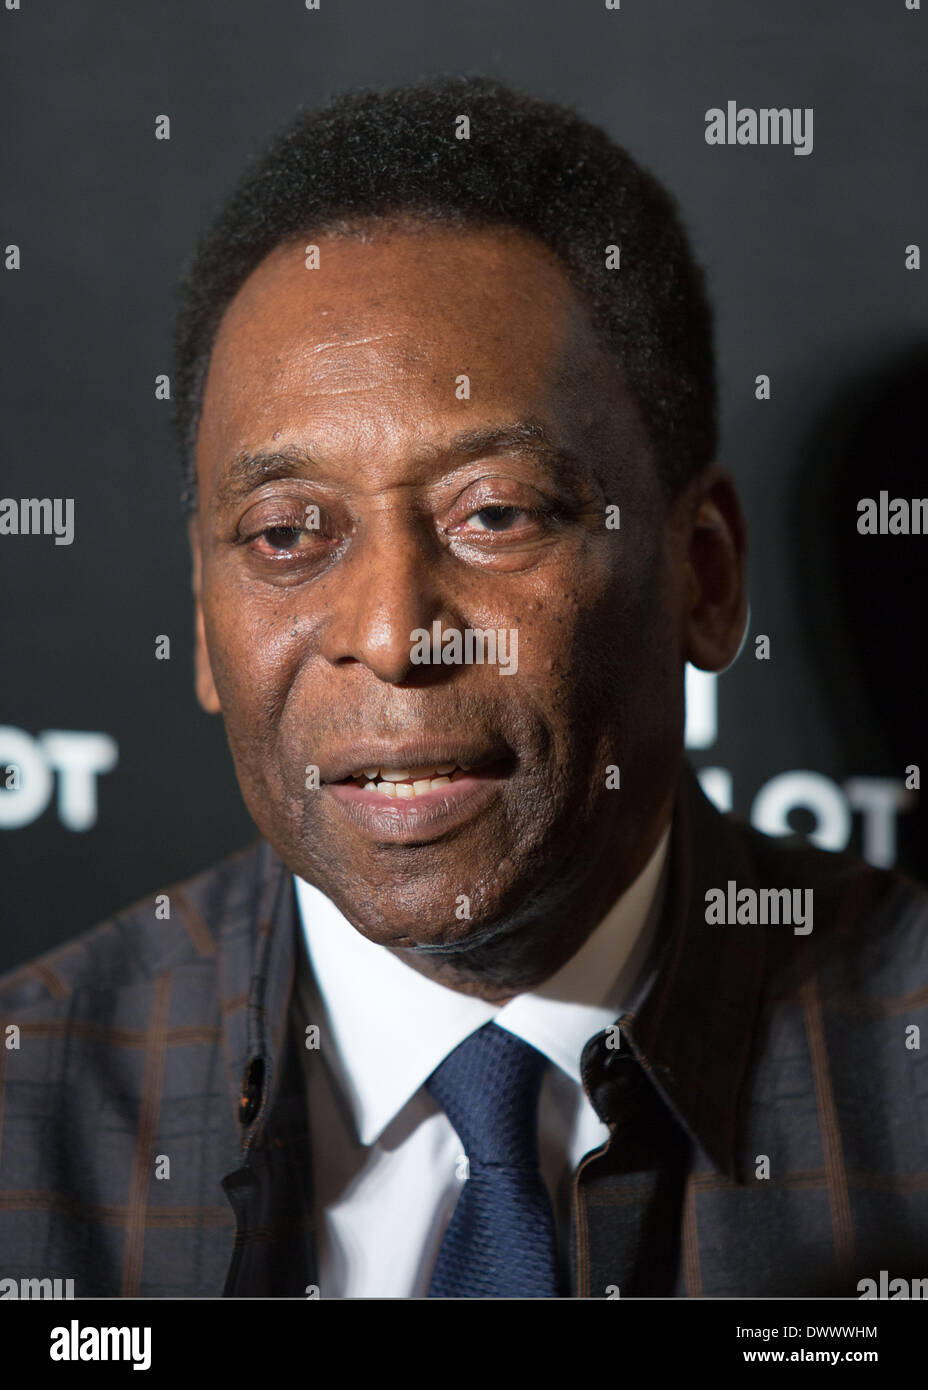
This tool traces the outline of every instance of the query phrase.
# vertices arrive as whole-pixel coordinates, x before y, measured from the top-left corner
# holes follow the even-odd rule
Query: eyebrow
[[[552,441],[542,422],[534,419],[523,419],[501,426],[479,427],[461,431],[445,443],[427,445],[416,452],[416,461],[425,464],[455,459],[465,460],[489,453],[509,452],[536,459],[576,481],[586,476],[576,456]],[[246,452],[233,457],[216,487],[216,502],[220,505],[229,505],[244,498],[266,481],[285,478],[310,476],[321,469],[310,453],[294,450]]]

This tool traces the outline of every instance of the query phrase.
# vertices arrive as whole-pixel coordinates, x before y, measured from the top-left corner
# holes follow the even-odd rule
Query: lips
[[[334,811],[367,838],[379,843],[427,843],[462,828],[465,823],[485,812],[500,795],[516,764],[510,752],[499,754],[482,749],[453,754],[442,748],[438,757],[397,757],[394,749],[388,757],[372,755],[370,749],[362,759],[356,755],[336,769],[345,773],[340,779],[324,778],[324,787]]]

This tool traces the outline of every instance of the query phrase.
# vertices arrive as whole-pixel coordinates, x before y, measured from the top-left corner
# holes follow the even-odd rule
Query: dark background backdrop
[[[265,139],[302,103],[314,104],[351,85],[387,85],[439,72],[487,72],[533,93],[573,104],[624,144],[677,195],[717,304],[724,461],[739,479],[751,531],[752,636],[737,664],[717,682],[717,725],[691,737],[692,757],[740,813],[759,819],[756,794],[782,773],[802,772],[783,787],[794,829],[816,832],[823,843],[847,838],[833,809],[843,806],[857,848],[865,818],[851,803],[883,792],[926,758],[923,661],[926,537],[858,537],[856,503],[861,496],[928,494],[922,442],[927,373],[925,272],[905,269],[905,248],[925,237],[925,14],[901,0],[711,0],[626,0],[613,12],[600,0],[326,0],[313,12],[300,0],[21,1],[20,11],[0,10],[4,246],[20,246],[21,269],[0,271],[4,340],[1,496],[75,498],[75,543],[57,547],[49,536],[1,537],[0,724],[27,734],[34,757],[49,759],[48,730],[108,735],[119,763],[96,781],[97,814],[86,830],[70,829],[55,790],[45,810],[27,824],[0,828],[3,897],[0,970],[38,953],[131,901],[200,869],[252,837],[219,722],[198,712],[192,689],[189,565],[166,402],[155,400],[155,376],[168,371],[175,283],[202,225]],[[814,108],[814,152],[799,158],[788,148],[707,146],[704,112],[731,99],[744,106]],[[928,877],[925,817],[914,795],[905,811],[883,817],[899,844],[868,831],[867,856]],[[753,634],[770,635],[771,660],[754,660]],[[808,793],[833,805],[829,815],[797,806]],[[171,636],[172,660],[154,660],[156,635]],[[755,400],[756,374],[770,374],[772,399]],[[155,140],[155,116],[171,116],[171,140]],[[0,765],[17,744],[0,733]]]

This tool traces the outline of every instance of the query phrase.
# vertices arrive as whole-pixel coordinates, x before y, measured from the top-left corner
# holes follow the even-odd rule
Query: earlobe
[[[197,599],[195,617],[195,687],[198,700],[202,708],[209,713],[221,713],[221,708],[213,677],[206,643],[202,610],[199,600]]]
[[[745,599],[745,619],[741,637],[733,654],[726,666],[720,668],[719,674],[735,664],[747,642],[751,626],[751,613],[750,602],[746,594]]]
[[[747,628],[748,612],[745,582],[746,526],[732,478],[715,464],[699,479],[689,536],[689,584],[685,639],[685,658],[699,669],[719,672],[730,666],[743,646]]]

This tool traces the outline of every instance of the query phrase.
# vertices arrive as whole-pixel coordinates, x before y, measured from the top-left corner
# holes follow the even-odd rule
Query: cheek
[[[297,642],[292,634],[294,625],[291,617],[279,608],[267,611],[236,598],[210,602],[210,594],[204,595],[204,626],[211,667],[224,718],[231,738],[243,725],[247,725],[249,738],[265,744],[284,704],[294,674]]]
[[[652,556],[649,565],[619,570],[604,558],[596,565],[587,567],[580,578],[570,578],[539,601],[526,629],[520,636],[520,669],[547,685],[559,708],[566,698],[583,710],[592,695],[598,695],[597,702],[622,703],[653,667],[658,649],[667,636],[668,612],[664,574]]]
[[[630,564],[617,573],[614,567],[587,574],[585,584],[574,584],[538,612],[533,628],[524,638],[526,674],[539,679],[552,728],[576,760],[586,748],[590,757],[599,758],[607,747],[630,752],[636,743],[647,745],[666,736],[666,724],[676,722],[676,692],[681,683],[682,660],[670,599],[669,574],[657,549],[633,568]]]

